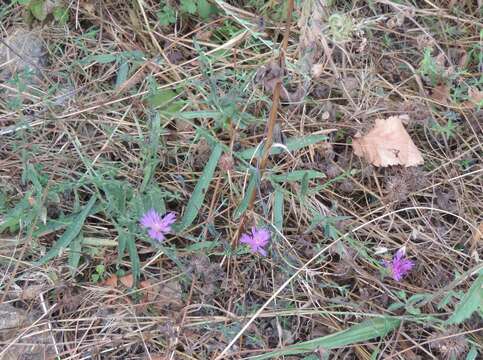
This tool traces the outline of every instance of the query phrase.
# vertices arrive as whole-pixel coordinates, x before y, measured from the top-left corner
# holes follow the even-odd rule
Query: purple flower
[[[267,252],[262,248],[267,245],[270,239],[270,232],[265,229],[258,229],[253,226],[251,234],[247,233],[243,234],[240,239],[240,242],[249,245],[253,253],[258,253],[263,256],[267,256]]]
[[[171,230],[171,226],[176,220],[176,216],[173,212],[168,213],[161,218],[161,217],[155,209],[151,209],[142,216],[140,220],[140,224],[144,229],[148,229],[148,234],[151,238],[160,242],[164,240],[166,234]]]
[[[414,264],[412,261],[405,259],[404,254],[405,256],[405,249],[401,247],[396,253],[392,261],[391,262],[383,261],[385,267],[389,269],[394,280],[399,281],[413,268]]]

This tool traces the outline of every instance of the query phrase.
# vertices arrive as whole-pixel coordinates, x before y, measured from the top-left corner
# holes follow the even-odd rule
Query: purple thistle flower
[[[414,264],[412,261],[405,259],[404,254],[405,256],[405,249],[401,247],[396,253],[392,261],[391,262],[383,261],[385,267],[389,269],[394,280],[399,281],[413,268]]]
[[[148,229],[148,234],[151,238],[160,242],[164,240],[165,234],[171,231],[171,226],[176,220],[176,216],[173,212],[168,213],[161,218],[158,212],[154,209],[151,209],[142,216],[140,220],[140,224],[144,229]]]
[[[240,241],[242,243],[244,243],[250,246],[252,252],[261,254],[262,256],[266,256],[267,254],[266,250],[262,248],[267,245],[270,239],[270,232],[266,229],[258,229],[253,226],[251,234],[247,232],[241,236]]]

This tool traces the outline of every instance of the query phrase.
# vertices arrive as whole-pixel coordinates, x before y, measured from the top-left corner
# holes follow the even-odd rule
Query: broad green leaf
[[[78,236],[73,240],[69,247],[69,249],[68,264],[71,270],[71,274],[74,276],[78,267],[80,260],[83,237],[82,232],[80,232]]]
[[[172,90],[168,89],[160,89],[147,97],[147,102],[149,106],[153,107],[157,107],[163,105],[165,105],[177,97],[177,93]]]
[[[204,20],[208,19],[211,14],[213,13],[216,8],[215,8],[206,0],[199,0],[197,1],[198,13],[199,17],[203,19]]]
[[[316,144],[325,140],[327,140],[327,136],[323,135],[310,135],[302,137],[291,138],[287,140],[285,146],[287,150],[291,151],[295,151],[303,148],[307,146]],[[241,152],[239,152],[239,156],[245,159],[250,159],[255,155],[260,157],[263,152],[263,146],[259,146],[257,151],[257,147],[253,148],[247,149]],[[269,153],[273,155],[282,153],[285,149],[278,147],[272,147]]]
[[[45,0],[32,0],[30,3],[29,8],[32,14],[37,20],[41,21],[45,20],[48,14],[45,2]]]
[[[240,218],[246,210],[247,209],[252,195],[255,190],[255,188],[258,183],[259,177],[257,172],[252,172],[250,176],[249,182],[245,192],[245,194],[242,200],[236,209],[233,216],[234,216],[234,220],[236,220]]]
[[[6,215],[1,224],[0,222],[0,233],[1,233],[8,229],[12,232],[16,230],[18,226],[20,221],[31,208],[29,201],[29,197],[32,196],[32,191],[28,191],[20,201],[16,204],[14,208],[6,212]]]
[[[190,14],[195,14],[196,10],[197,10],[196,1],[197,0],[181,0],[180,3],[180,10]]]
[[[478,308],[482,307],[483,295],[483,273],[480,272],[479,276],[474,282],[470,289],[456,306],[453,313],[446,322],[448,324],[460,324],[471,316],[473,312],[478,310]]]
[[[69,12],[68,8],[61,6],[56,6],[53,11],[53,15],[55,20],[60,24],[62,25],[66,24],[69,18]]]
[[[282,232],[283,224],[283,209],[284,211],[283,205],[284,207],[283,190],[279,187],[278,186],[275,190],[274,195],[273,216],[273,224],[276,229],[280,232]]]
[[[278,174],[276,175],[272,174],[267,177],[274,182],[282,183],[280,182],[287,182],[302,181],[305,179],[310,180],[320,178],[324,178],[327,176],[323,173],[315,170],[297,170],[283,174]]]
[[[399,326],[401,320],[391,317],[385,317],[368,320],[353,326],[348,329],[329,335],[289,346],[279,350],[274,351],[261,355],[248,358],[257,360],[273,358],[284,355],[296,355],[314,351],[320,347],[327,350],[346,346],[367,341],[385,336]]]
[[[220,157],[222,153],[222,145],[215,145],[215,146],[206,165],[200,178],[197,183],[193,192],[187,204],[186,209],[179,225],[176,227],[178,231],[182,231],[192,224],[203,204],[206,192],[212,179]]]
[[[82,211],[78,214],[68,226],[66,230],[63,234],[57,241],[54,245],[42,258],[35,262],[36,265],[42,265],[54,258],[59,254],[62,249],[68,247],[72,241],[76,238],[81,230],[84,223],[90,211],[94,205],[96,201],[96,197],[97,196],[93,195]]]

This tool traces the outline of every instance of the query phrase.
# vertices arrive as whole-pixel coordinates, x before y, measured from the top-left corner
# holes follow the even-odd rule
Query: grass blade
[[[211,155],[195,188],[190,198],[183,216],[179,225],[174,228],[178,231],[181,231],[190,226],[198,214],[201,207],[204,201],[205,195],[213,176],[219,159],[222,153],[222,147],[219,145],[215,145]]]
[[[474,282],[470,289],[456,306],[455,310],[452,315],[448,318],[447,323],[450,324],[458,324],[464,321],[470,317],[472,313],[482,306],[483,298],[483,273],[480,272],[479,276]]]
[[[288,139],[285,145],[286,149],[290,151],[294,151],[298,150],[307,146],[316,144],[327,139],[327,135],[311,135],[307,136]],[[238,153],[240,157],[247,160],[253,157],[255,155],[260,157],[263,152],[263,146],[259,146],[257,151],[257,147],[251,148]],[[272,147],[270,153],[271,155],[283,153],[284,149],[277,147]]]
[[[80,260],[83,237],[82,232],[80,232],[78,236],[73,240],[69,247],[69,253],[68,262],[71,272],[72,275],[75,275],[76,270],[78,267]]]
[[[138,283],[140,277],[141,267],[140,261],[136,246],[134,237],[131,235],[131,231],[127,232],[122,230],[119,234],[119,238],[126,244],[127,251],[131,261],[131,268],[134,280],[134,287],[136,287]]]
[[[234,220],[236,220],[240,218],[246,210],[248,208],[249,202],[255,187],[258,183],[258,175],[256,172],[252,172],[245,194],[241,202],[234,212]]]
[[[66,230],[63,235],[59,238],[52,248],[40,259],[34,265],[42,265],[54,258],[59,254],[62,249],[68,247],[73,240],[77,237],[90,211],[94,205],[96,201],[96,197],[97,196],[93,195],[82,211],[78,214],[68,226]]]
[[[284,355],[295,355],[313,351],[318,348],[331,349],[354,344],[385,336],[399,326],[400,320],[396,318],[388,317],[383,318],[378,318],[365,321],[350,328],[330,335],[292,345],[285,348],[257,356],[248,358],[258,360],[271,358]]]
[[[294,171],[283,174],[271,175],[270,174],[269,179],[275,182],[281,183],[282,182],[288,182],[303,181],[304,179],[309,180],[321,178],[325,178],[327,176],[323,173],[315,170],[296,170]]]
[[[273,217],[273,223],[275,228],[280,232],[282,232],[283,222],[283,207],[284,203],[283,196],[283,190],[279,187],[277,187],[274,193]]]

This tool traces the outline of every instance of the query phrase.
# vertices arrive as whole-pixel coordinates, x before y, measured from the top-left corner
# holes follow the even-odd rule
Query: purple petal
[[[140,225],[144,228],[150,228],[154,226],[161,221],[159,214],[157,213],[155,209],[151,209],[145,213],[141,218],[140,221]]]
[[[402,259],[404,257],[405,253],[405,252],[404,248],[400,248],[396,253],[394,257],[394,261],[398,261]]]
[[[253,237],[256,238],[258,244],[262,246],[266,245],[270,239],[270,232],[266,229],[258,229],[254,228],[252,229]]]
[[[240,239],[240,242],[243,243],[250,245],[254,244],[253,243],[253,238],[247,234],[243,234]]]
[[[148,231],[148,235],[153,239],[158,241],[161,242],[163,241],[165,237],[164,238],[164,233],[160,231],[158,231],[154,229],[149,229]]]
[[[164,232],[169,232],[171,229],[170,225],[172,225],[176,220],[176,214],[172,212],[170,212],[166,214],[159,223],[160,230]]]
[[[258,251],[261,255],[265,257],[266,255],[267,257],[267,253],[263,248],[259,247],[258,250]]]

